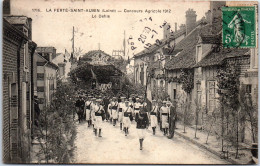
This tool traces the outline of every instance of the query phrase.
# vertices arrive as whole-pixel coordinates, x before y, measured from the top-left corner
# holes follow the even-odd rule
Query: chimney
[[[180,27],[180,29],[186,29],[186,28],[185,24],[181,24]]]
[[[10,0],[4,0],[3,3],[3,15],[10,15],[11,13]]]
[[[170,29],[171,31],[170,26],[170,24],[168,23],[164,26],[163,33],[163,37],[164,39],[169,38],[170,34]]]
[[[30,18],[28,18],[29,29],[28,30],[28,37],[31,41],[32,39],[32,19]]]
[[[211,11],[209,9],[205,14],[206,19],[207,23],[211,23]]]
[[[226,2],[224,1],[211,1],[210,3],[211,17],[210,22],[211,20],[210,24],[212,25],[212,33],[215,34],[221,31],[222,27],[222,14],[221,7],[225,6],[226,4]]]
[[[196,16],[196,11],[195,11],[192,9],[188,9],[186,12],[186,35],[190,33],[196,26],[196,20],[197,14]]]
[[[175,21],[175,32],[177,32],[177,23]]]

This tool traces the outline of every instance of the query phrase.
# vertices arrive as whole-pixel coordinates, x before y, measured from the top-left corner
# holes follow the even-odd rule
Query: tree
[[[217,78],[219,91],[218,92],[220,96],[220,104],[221,108],[222,128],[222,139],[226,139],[229,142],[236,147],[236,157],[238,157],[238,148],[239,144],[238,139],[238,129],[239,121],[238,123],[239,115],[239,84],[240,84],[239,79],[239,75],[240,71],[235,66],[227,64],[224,64],[226,65],[220,68],[219,69],[217,73]],[[224,123],[226,124],[226,128],[224,127]],[[226,120],[224,122],[224,116]],[[223,143],[222,145],[222,151],[223,149]]]
[[[250,124],[252,138],[252,142],[254,143],[257,141],[258,129],[258,124],[257,105],[253,105],[252,101],[252,97],[251,94],[246,92],[246,86],[242,84],[240,92],[240,96],[241,114],[241,118],[242,116],[241,121],[242,132],[241,136],[244,132],[246,118],[247,119],[248,117]]]
[[[36,128],[37,138],[40,144],[40,150],[37,156],[42,157],[42,155],[46,163],[70,163],[73,156],[74,145],[74,141],[76,137],[76,128],[75,124],[73,120],[73,112],[75,109],[74,102],[75,104],[75,94],[73,86],[69,83],[63,83],[58,79],[57,85],[57,89],[53,96],[53,100],[52,100],[50,105],[49,105],[41,112],[39,120],[39,124]]]
[[[191,118],[191,112],[187,111],[192,109],[190,109],[191,105],[191,94],[192,90],[194,87],[194,72],[193,70],[183,69],[180,76],[180,81],[182,85],[182,88],[186,94],[186,98],[184,106],[184,112],[183,116],[184,122],[184,133],[185,131],[185,125],[189,124],[189,122]]]

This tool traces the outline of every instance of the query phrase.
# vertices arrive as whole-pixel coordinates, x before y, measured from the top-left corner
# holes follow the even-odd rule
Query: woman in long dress
[[[156,100],[152,100],[152,108],[150,113],[150,117],[151,125],[153,131],[153,135],[155,135],[156,128],[158,124],[157,118],[158,110],[158,106],[156,102]]]

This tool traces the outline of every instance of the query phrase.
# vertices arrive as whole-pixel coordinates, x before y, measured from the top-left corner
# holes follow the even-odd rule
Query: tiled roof
[[[15,16],[12,15],[8,16],[4,16],[4,17],[10,24],[14,24],[25,25],[27,24],[28,17],[24,16]]]
[[[182,40],[176,45],[175,49],[182,49],[182,50],[179,54],[168,61],[166,62],[165,67],[166,69],[171,70],[179,69],[184,68],[190,68],[195,65],[196,61],[195,62],[196,47],[199,37],[200,34],[204,34],[205,35],[210,34],[210,26],[208,25],[206,25],[202,27],[197,27],[192,31]]]
[[[37,47],[36,50],[38,52],[51,53],[53,53],[53,49],[54,51],[55,47]]]
[[[160,61],[158,60],[156,61],[151,63],[148,67],[150,69],[156,69],[160,68]]]
[[[221,65],[224,59],[235,57],[247,55],[247,51],[248,53],[249,49],[235,49],[231,50],[223,49],[219,52],[212,52],[206,56],[199,62],[193,67],[201,67],[212,66]]]
[[[163,39],[159,41],[163,44],[160,44],[160,45],[156,43],[152,45],[149,49],[146,49],[140,52],[135,55],[134,54],[134,58],[140,57],[144,55],[153,53],[159,49],[163,47],[167,44],[172,41],[176,38],[177,38],[186,33],[185,27],[184,29],[179,29],[177,32],[173,32],[171,36],[170,34],[171,37],[164,39]]]

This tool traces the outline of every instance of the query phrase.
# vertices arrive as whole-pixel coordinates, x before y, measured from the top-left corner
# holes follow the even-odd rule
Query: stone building
[[[52,99],[52,98],[57,86],[57,77],[59,69],[59,67],[50,61],[46,59],[37,52],[35,52],[34,57],[35,55],[36,63],[36,70],[37,72],[35,80],[35,90],[37,93],[38,100],[39,102],[39,106],[41,110],[45,107],[49,105]]]
[[[19,16],[5,15],[3,19],[3,148],[3,161],[6,163],[29,162],[30,158],[30,154],[32,127],[34,105],[33,90],[33,56],[36,46],[31,37],[32,25],[31,27],[32,19],[25,16]]]

